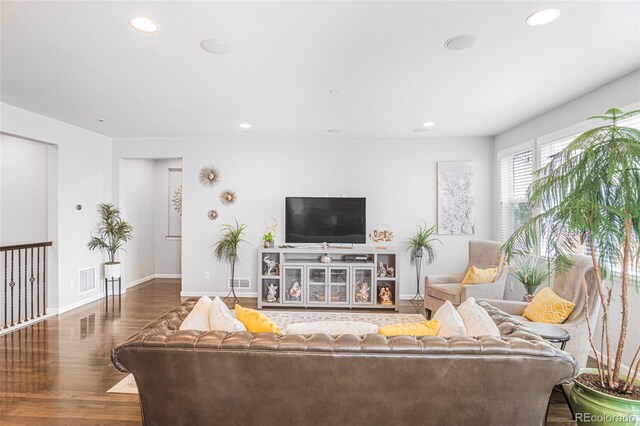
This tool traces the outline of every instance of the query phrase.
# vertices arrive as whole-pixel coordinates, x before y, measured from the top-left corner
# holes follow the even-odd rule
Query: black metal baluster
[[[8,328],[7,320],[8,316],[8,287],[7,264],[7,253],[5,250],[4,255],[4,325],[4,329]]]
[[[24,322],[28,321],[29,317],[28,310],[28,269],[28,251],[25,247],[24,254]]]
[[[37,250],[37,282],[37,317],[40,317],[40,247],[38,247]]]
[[[46,293],[46,281],[47,271],[46,266],[47,252],[46,247],[43,251],[43,314],[46,315],[47,298]]]
[[[30,281],[30,289],[31,295],[30,293],[31,299],[30,303],[31,309],[31,319],[34,319],[34,293],[33,295],[34,283],[35,279],[34,276],[34,272],[33,268],[34,264],[34,251],[32,246],[30,255],[31,259],[31,265],[30,272],[31,270]]]
[[[18,316],[18,320],[17,324],[21,324],[21,283],[22,285],[21,278],[22,275],[21,270],[21,249],[18,249]]]

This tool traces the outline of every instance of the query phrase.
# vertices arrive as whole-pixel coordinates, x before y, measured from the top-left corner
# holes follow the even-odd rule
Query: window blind
[[[531,211],[527,202],[527,190],[532,181],[533,163],[533,150],[529,149],[501,158],[500,163],[500,207],[499,230],[499,237],[501,241],[505,241],[513,232],[524,224],[527,220],[531,218]]]

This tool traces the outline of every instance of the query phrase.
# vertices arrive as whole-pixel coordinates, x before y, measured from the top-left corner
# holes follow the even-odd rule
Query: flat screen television
[[[287,243],[366,243],[366,198],[296,197],[286,197],[285,202],[285,238]]]

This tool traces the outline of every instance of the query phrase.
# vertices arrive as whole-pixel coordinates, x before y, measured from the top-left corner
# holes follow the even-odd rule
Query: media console
[[[399,309],[398,252],[393,250],[382,250],[370,247],[358,248],[333,248],[325,249],[319,248],[280,248],[260,249],[258,259],[258,308],[267,307],[327,307],[336,308]],[[326,263],[321,261],[324,256],[329,256],[332,260]]]

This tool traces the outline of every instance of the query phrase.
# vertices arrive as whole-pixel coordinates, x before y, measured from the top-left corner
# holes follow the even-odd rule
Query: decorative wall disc
[[[234,192],[230,190],[226,190],[221,193],[220,197],[221,201],[224,205],[229,205],[234,204],[237,198],[235,192]]]
[[[207,215],[210,220],[216,220],[218,217],[218,213],[217,211],[212,209],[213,210],[209,210]]]
[[[369,234],[369,238],[372,243],[378,247],[382,247],[386,245],[386,243],[391,243],[394,238],[393,232],[389,226],[385,224],[379,224],[374,226],[371,230]]]
[[[175,191],[172,198],[172,202],[174,210],[181,216],[182,216],[182,186],[179,186]]]
[[[199,177],[202,184],[206,186],[212,186],[217,183],[220,179],[221,175],[219,171],[215,167],[209,166],[205,166],[200,170]]]

